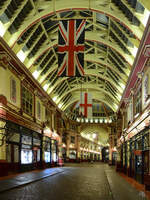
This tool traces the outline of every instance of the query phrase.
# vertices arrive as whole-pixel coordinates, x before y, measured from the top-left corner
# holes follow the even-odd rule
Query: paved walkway
[[[34,171],[28,172],[15,175],[10,178],[9,177],[5,177],[1,178],[0,183],[0,192],[4,192],[12,189],[15,188],[29,184],[50,176],[60,173],[64,171],[63,168],[47,168],[49,169]]]
[[[148,200],[145,195],[145,191],[138,189],[134,187],[124,178],[117,173],[115,171],[114,167],[111,167],[106,164],[100,163],[89,164],[87,163],[82,163],[80,164],[70,164],[64,167],[60,168],[51,168],[40,171],[34,171],[17,175],[13,177],[2,180],[0,180],[0,199],[5,200],[50,200],[48,199],[55,200],[103,200]],[[55,174],[57,176],[51,176]]]

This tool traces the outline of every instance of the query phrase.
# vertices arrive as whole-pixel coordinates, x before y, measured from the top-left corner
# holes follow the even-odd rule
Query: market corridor
[[[107,164],[97,163],[91,164],[83,163],[81,164],[70,164],[62,168],[58,168],[52,169],[53,171],[57,170],[58,172],[52,176],[47,177],[34,182],[26,185],[22,184],[22,186],[17,188],[13,189],[0,193],[0,199],[3,200],[135,200],[146,199],[143,192],[137,190],[130,185],[126,180],[116,173],[114,168],[108,166]],[[2,187],[2,179],[0,182],[0,187]],[[22,173],[20,178],[24,178]],[[35,177],[35,173],[31,178],[31,179]],[[8,178],[8,182],[13,180],[9,179]],[[39,171],[36,175],[38,176]],[[25,176],[27,176],[27,172]],[[16,179],[19,180],[19,178]]]

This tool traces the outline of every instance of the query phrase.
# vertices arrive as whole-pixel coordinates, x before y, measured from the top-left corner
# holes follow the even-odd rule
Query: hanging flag
[[[59,22],[58,41],[58,76],[64,77],[65,76],[69,76],[69,77],[73,76],[77,76],[79,77],[84,75],[84,68],[83,70],[84,64],[84,45],[85,25],[85,20],[77,19],[79,20],[68,20],[70,21],[64,20]]]
[[[92,97],[90,93],[81,93],[80,100],[80,114],[81,112],[83,116],[84,114],[84,117],[88,118],[92,118]]]

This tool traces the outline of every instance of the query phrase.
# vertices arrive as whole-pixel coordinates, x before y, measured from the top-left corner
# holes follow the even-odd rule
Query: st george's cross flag
[[[84,43],[85,29],[85,25],[86,21],[84,20],[79,19],[75,20],[64,20],[59,22],[58,39],[58,76],[65,77],[70,77],[75,76],[79,77],[84,75],[84,68],[83,70],[84,64]]]
[[[80,94],[80,103],[79,112],[83,114],[81,115],[85,115],[83,116],[87,118],[92,118],[92,97],[91,93],[89,93],[85,92],[84,94],[84,92]]]

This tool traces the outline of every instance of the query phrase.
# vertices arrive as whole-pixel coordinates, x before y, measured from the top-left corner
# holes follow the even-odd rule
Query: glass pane
[[[52,161],[57,162],[57,154],[56,153],[52,153]]]
[[[46,163],[50,162],[50,152],[46,152],[44,153],[45,161]]]
[[[11,161],[11,145],[9,144],[5,147],[7,148],[6,151],[7,152],[6,155],[6,159],[9,164]]]
[[[27,164],[32,163],[32,157],[33,155],[32,150],[24,149],[22,150],[21,151],[21,163],[23,164]]]
[[[14,162],[17,163],[19,162],[19,146],[18,145],[14,145]]]
[[[35,138],[33,138],[33,144],[37,146],[40,146],[41,145],[41,141],[39,139]]]
[[[22,137],[22,142],[23,144],[27,144],[31,145],[32,143],[32,137],[24,135]]]
[[[37,152],[37,162],[41,161],[40,160],[40,149],[38,149]]]

